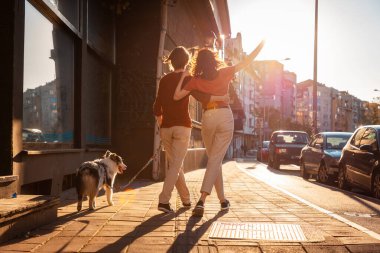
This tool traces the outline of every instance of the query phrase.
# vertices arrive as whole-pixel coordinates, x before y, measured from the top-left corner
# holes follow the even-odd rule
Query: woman
[[[173,50],[165,61],[174,71],[162,77],[160,81],[158,93],[153,108],[156,119],[160,127],[160,135],[162,143],[165,149],[169,165],[165,174],[165,179],[162,191],[159,196],[159,200],[158,209],[164,212],[172,212],[169,202],[175,185],[178,191],[184,207],[191,207],[190,194],[186,184],[182,166],[187,150],[191,133],[191,121],[188,109],[189,97],[187,96],[179,101],[174,101],[173,96],[178,82],[183,72],[189,61],[189,54],[185,48],[179,46]],[[212,96],[198,92],[193,92],[190,94],[203,103],[215,100],[228,99],[226,96]]]
[[[202,118],[202,136],[208,157],[207,165],[201,189],[201,196],[193,211],[193,216],[203,216],[206,198],[211,192],[214,185],[221,205],[221,210],[225,210],[229,209],[230,205],[224,194],[222,171],[222,162],[233,135],[234,121],[232,112],[227,102],[210,102],[204,110]],[[191,70],[192,76],[191,80],[186,83],[182,90],[184,78],[190,74],[186,71],[183,73],[175,91],[174,100],[179,100],[186,96],[192,91],[196,90],[214,95],[222,95],[228,93],[229,83],[233,78],[235,73],[248,66],[261,50],[264,44],[263,40],[242,62],[230,67],[224,67],[224,63],[218,60],[217,54],[208,49],[201,49],[193,60]]]

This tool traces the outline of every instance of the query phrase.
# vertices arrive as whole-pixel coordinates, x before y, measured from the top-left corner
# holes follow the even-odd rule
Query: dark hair
[[[188,64],[189,60],[190,57],[188,52],[187,49],[181,46],[177,46],[179,47],[174,48],[166,59],[164,59],[164,63],[169,63],[174,70],[175,70],[183,68]]]
[[[191,65],[191,71],[190,69],[191,74],[195,77],[200,77],[204,79],[211,80],[215,78],[217,70],[221,67],[225,66],[224,62],[223,61],[219,59],[217,52],[215,52],[208,48],[202,48],[197,52],[196,56],[192,58]]]

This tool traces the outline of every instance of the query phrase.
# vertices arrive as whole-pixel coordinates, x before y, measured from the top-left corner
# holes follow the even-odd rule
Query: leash
[[[150,158],[142,168],[129,180],[127,184],[124,185],[119,187],[120,190],[125,190],[137,177],[141,172],[147,168],[158,155],[162,147],[162,144],[160,140],[160,143],[158,147]],[[156,133],[160,131],[160,127],[158,125],[157,131]]]

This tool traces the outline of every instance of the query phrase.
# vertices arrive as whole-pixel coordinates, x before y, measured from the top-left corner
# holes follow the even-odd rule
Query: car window
[[[316,144],[315,142],[316,146],[318,143],[322,148],[323,144],[323,136],[322,135],[318,135],[316,139]]]
[[[362,127],[364,128],[359,129],[355,134],[351,140],[350,144],[354,146],[359,148],[360,146],[360,140],[363,134],[366,130],[366,128]]]
[[[309,146],[314,147],[317,139],[317,136],[313,136],[310,142]]]
[[[362,137],[360,141],[360,146],[364,145],[368,145],[372,146],[373,151],[374,150],[378,150],[376,138],[376,133],[375,129],[371,128],[368,128],[362,136]]]
[[[347,142],[350,137],[349,135],[345,136],[327,136],[326,141],[326,149],[335,149],[339,150],[343,149],[343,148]]]
[[[303,133],[282,133],[278,134],[275,140],[276,143],[293,144],[307,144],[308,140],[308,138],[307,134]]]

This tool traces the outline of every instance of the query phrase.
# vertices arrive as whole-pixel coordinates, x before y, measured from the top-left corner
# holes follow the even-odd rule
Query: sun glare
[[[245,51],[250,52],[259,42],[262,38],[266,40],[266,44],[257,59],[260,60],[281,60],[289,57],[291,61],[282,62],[287,70],[298,69],[302,69],[301,73],[309,73],[308,77],[300,77],[303,78],[308,78],[312,75],[313,65],[313,55],[309,53],[313,51],[313,29],[310,29],[314,24],[312,12],[312,7],[298,2],[300,1],[278,1],[275,6],[267,1],[248,2],[249,8],[239,9],[240,20],[245,20],[237,26],[241,29],[235,32],[241,32],[243,39],[243,47]],[[250,10],[255,10],[255,15],[250,15]],[[251,32],[254,27],[255,33]]]

